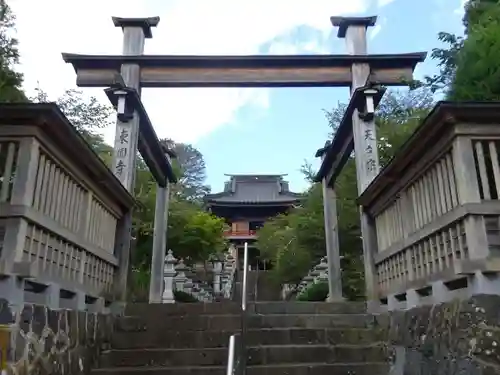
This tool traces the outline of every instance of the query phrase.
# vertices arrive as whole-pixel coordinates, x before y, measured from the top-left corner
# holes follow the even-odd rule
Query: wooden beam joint
[[[315,182],[320,182],[323,178],[327,178],[328,185],[332,187],[348,160],[354,148],[354,144],[352,124],[352,118],[355,110],[358,110],[360,117],[367,119],[373,119],[374,114],[386,90],[378,85],[374,85],[368,84],[355,90],[346,109],[333,141],[324,153],[322,163],[318,172],[314,179]]]
[[[135,89],[126,87],[115,87],[106,89],[105,92],[116,111],[119,119],[125,122],[129,121],[135,112],[139,117],[139,130],[138,149],[158,184],[162,187],[166,187],[169,182],[175,183],[177,180],[169,159],[165,154],[164,149],[159,140],[138,94]]]

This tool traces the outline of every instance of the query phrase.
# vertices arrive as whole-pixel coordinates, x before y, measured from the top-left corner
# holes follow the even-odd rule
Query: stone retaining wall
[[[434,306],[424,306],[405,311],[379,315],[376,319],[379,328],[392,349],[392,375],[487,375],[500,374],[500,296],[480,295],[465,301],[455,301]]]
[[[5,300],[0,300],[0,363],[3,374],[35,374],[39,375],[48,374],[54,375],[63,374],[75,375],[88,373],[89,368],[93,366],[100,351],[109,346],[113,327],[113,316],[74,310],[51,310],[44,306],[36,305],[24,305],[23,311],[15,311],[10,308]]]

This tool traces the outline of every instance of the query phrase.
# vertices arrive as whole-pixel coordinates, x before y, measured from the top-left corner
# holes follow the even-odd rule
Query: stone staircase
[[[247,375],[384,375],[388,374],[387,349],[378,336],[378,331],[372,327],[373,317],[364,313],[364,305],[351,303],[306,303],[263,302],[250,305],[247,320]],[[98,368],[93,370],[93,375],[131,374],[136,375],[224,375],[227,361],[229,336],[240,330],[241,318],[239,305],[235,303],[150,305],[136,304],[128,307],[125,316],[118,320],[110,349],[101,355]]]

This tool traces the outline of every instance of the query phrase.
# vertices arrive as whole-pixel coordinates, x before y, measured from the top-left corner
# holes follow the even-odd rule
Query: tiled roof
[[[302,195],[288,191],[288,182],[283,180],[282,175],[232,175],[230,180],[225,185],[225,191],[220,193],[207,195],[206,201],[216,203],[270,203],[274,202],[279,203],[284,203],[298,201]]]

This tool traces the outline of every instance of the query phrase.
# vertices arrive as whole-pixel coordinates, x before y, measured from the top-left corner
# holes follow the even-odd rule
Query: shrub
[[[174,297],[176,302],[183,303],[192,303],[199,302],[195,297],[190,294],[183,291],[179,291],[175,290],[174,293]]]
[[[299,301],[322,302],[326,300],[329,292],[328,286],[328,282],[320,282],[314,284],[309,287],[304,291],[298,295],[297,300]]]

